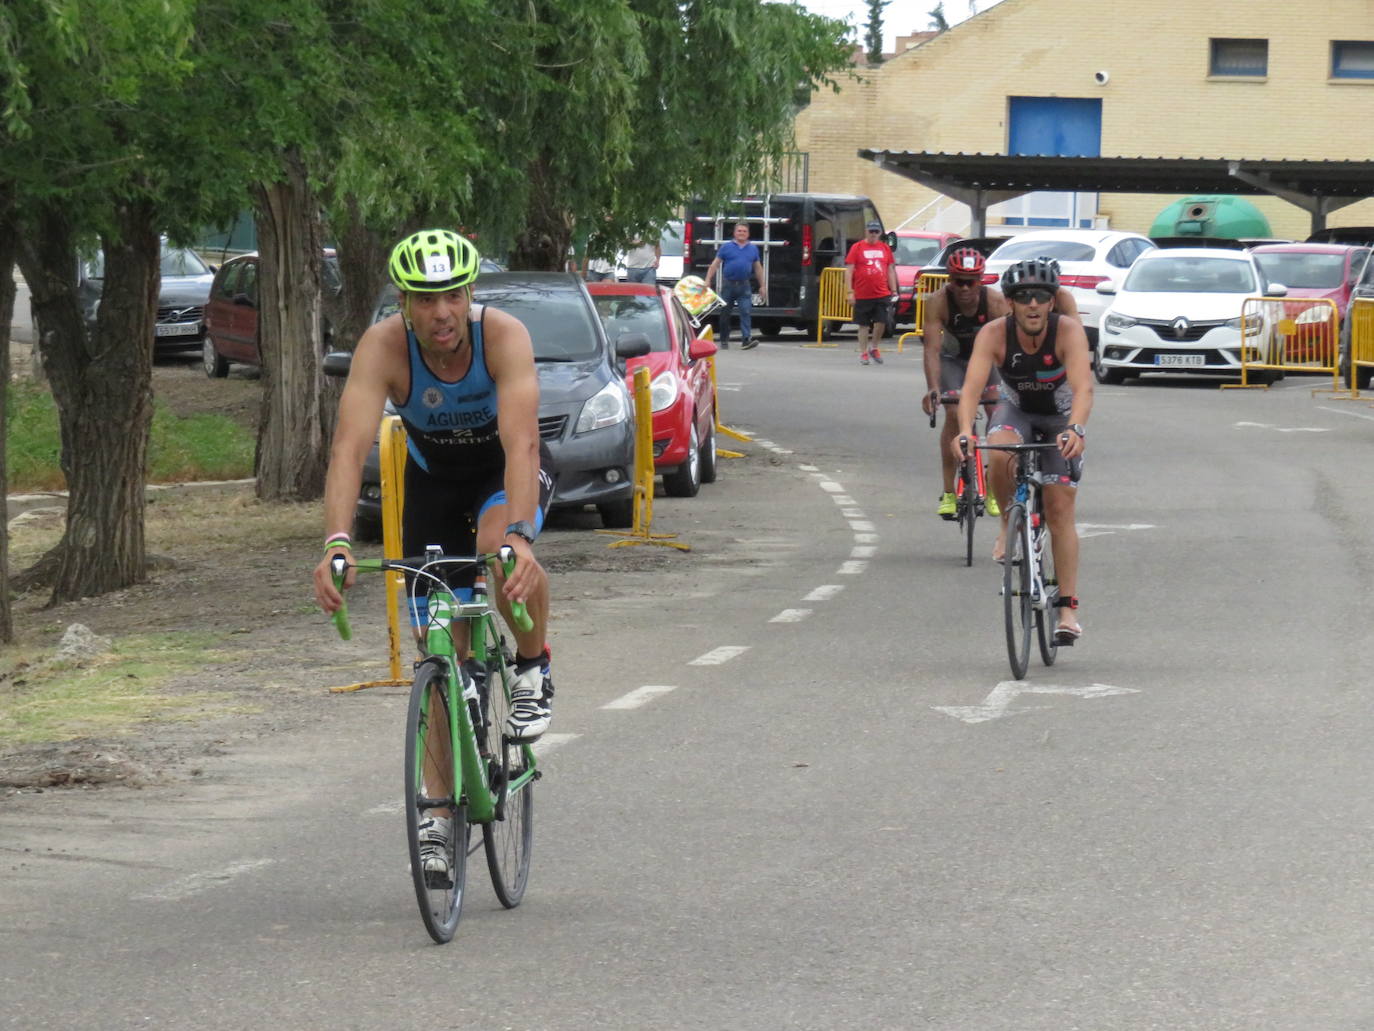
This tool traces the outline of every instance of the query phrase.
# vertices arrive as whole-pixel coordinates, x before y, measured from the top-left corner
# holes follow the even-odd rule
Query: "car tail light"
[[[694,239],[693,221],[689,218],[684,221],[683,228],[683,241],[684,269],[690,269],[692,262],[692,251]]]
[[[1093,290],[1100,283],[1108,280],[1108,276],[1094,275],[1069,275],[1061,276],[1060,282],[1062,286]]]
[[[803,267],[812,265],[812,247],[813,243],[812,228],[809,224],[802,227],[802,239],[801,264]]]
[[[1000,278],[999,274],[985,271],[982,278],[982,282],[985,284],[996,284]]]

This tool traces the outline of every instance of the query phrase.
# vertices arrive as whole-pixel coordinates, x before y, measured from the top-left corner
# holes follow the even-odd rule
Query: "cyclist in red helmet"
[[[977,333],[985,324],[1011,314],[1010,306],[999,289],[985,283],[986,257],[976,247],[957,247],[945,258],[948,277],[946,287],[926,299],[922,329],[927,390],[921,404],[927,416],[941,403],[947,410],[940,437],[943,488],[936,511],[944,519],[955,519],[957,505],[954,490],[956,465],[951,446],[957,434],[957,418],[953,408],[957,405]],[[1053,312],[1078,319],[1078,309],[1070,292],[1062,287],[1055,292]],[[985,387],[981,400],[989,417],[999,398],[999,381],[994,368]],[[986,511],[991,515],[1001,515],[997,500],[990,491]]]

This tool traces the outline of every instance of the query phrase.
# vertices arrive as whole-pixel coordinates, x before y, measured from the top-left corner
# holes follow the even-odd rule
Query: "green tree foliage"
[[[942,0],[927,14],[931,20],[930,24],[933,29],[938,32],[943,32],[947,30],[949,26],[944,10],[944,4]]]
[[[884,24],[883,11],[889,4],[891,0],[867,0],[869,15],[867,23],[865,39],[867,50],[867,58],[870,65],[877,65],[883,62],[883,30]]]

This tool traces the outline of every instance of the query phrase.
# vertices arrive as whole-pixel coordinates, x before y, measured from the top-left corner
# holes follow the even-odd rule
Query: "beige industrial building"
[[[838,94],[821,90],[796,119],[797,149],[808,155],[810,191],[865,194],[875,201],[887,225],[967,232],[971,209],[857,155],[860,150],[920,152],[1295,161],[1374,161],[1374,0],[1330,0],[1305,6],[1281,0],[1214,0],[1204,5],[1182,0],[1003,0],[941,34],[920,41],[873,68],[860,67]],[[989,233],[1030,226],[1093,225],[1148,233],[1156,216],[1172,202],[1197,190],[1174,193],[1037,193],[996,204],[988,211]],[[1313,213],[1273,194],[1248,197],[1268,217],[1274,236],[1302,240],[1312,228]],[[1365,199],[1321,213],[1327,226],[1374,225],[1374,200]]]

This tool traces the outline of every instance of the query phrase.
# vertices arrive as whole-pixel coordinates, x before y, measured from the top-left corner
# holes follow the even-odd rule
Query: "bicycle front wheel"
[[[1053,605],[1059,594],[1050,535],[1042,527],[1036,534],[1040,557],[1039,569],[1044,591],[1043,604],[1035,610],[1036,633],[1040,654],[1045,666],[1052,666],[1057,656],[1058,646],[1055,635],[1057,612]]]
[[[534,761],[531,746],[509,740],[507,731],[513,671],[500,657],[503,651],[498,647],[488,652],[486,683],[489,726],[487,736],[489,744],[488,770],[491,789],[497,800],[496,817],[483,826],[483,842],[494,892],[504,907],[513,909],[522,899],[528,882],[533,841]]]
[[[447,678],[441,666],[424,662],[412,686],[406,726],[405,783],[406,826],[412,878],[422,919],[433,940],[441,945],[451,940],[459,922],[464,892],[469,835],[466,807],[456,801],[454,782],[454,757],[456,744],[452,739]],[[428,823],[435,819],[448,819],[450,831],[443,846],[435,846]]]
[[[1027,553],[1026,513],[1024,507],[1018,504],[1012,507],[1008,516],[1006,528],[1003,589],[1005,624],[1008,655],[1013,677],[1019,681],[1026,675],[1029,662],[1032,615],[1031,571],[1030,558]]]
[[[963,529],[966,540],[966,567],[973,564],[975,524],[978,516],[978,492],[976,476],[970,477],[967,470],[962,478],[962,492],[960,502],[962,511]]]

